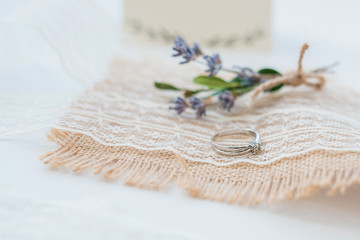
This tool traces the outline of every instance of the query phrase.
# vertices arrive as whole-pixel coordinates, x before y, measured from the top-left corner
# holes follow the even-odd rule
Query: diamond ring
[[[231,130],[227,130],[221,131],[217,133],[211,137],[211,144],[215,150],[219,152],[220,153],[228,155],[234,155],[250,151],[255,154],[256,153],[258,153],[261,149],[261,145],[259,133],[254,130],[248,129],[233,129]],[[241,144],[235,143],[235,145],[223,144],[218,143],[216,140],[221,137],[235,136],[236,135],[249,136],[254,137],[253,141],[247,144]],[[234,139],[231,139],[231,142],[234,143]]]

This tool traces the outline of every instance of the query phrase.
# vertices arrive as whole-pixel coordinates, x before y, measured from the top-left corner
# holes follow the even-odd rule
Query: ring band
[[[211,144],[214,148],[214,149],[220,153],[230,155],[234,155],[245,152],[250,151],[253,153],[256,153],[261,150],[260,148],[261,146],[260,137],[258,133],[254,130],[248,129],[234,129],[230,130],[227,130],[221,131],[217,133],[211,137]],[[215,142],[216,138],[223,136],[227,136],[229,135],[245,135],[254,137],[254,140],[248,144],[230,146],[228,145],[223,145]]]

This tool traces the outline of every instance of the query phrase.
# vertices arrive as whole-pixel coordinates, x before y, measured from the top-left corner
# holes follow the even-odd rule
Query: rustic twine
[[[304,43],[301,49],[299,58],[298,63],[298,67],[296,72],[291,73],[281,76],[275,78],[267,81],[261,84],[254,89],[251,93],[247,107],[251,106],[257,96],[261,93],[268,89],[270,89],[280,84],[291,86],[298,86],[303,84],[308,86],[313,87],[317,90],[321,89],[325,83],[325,77],[320,74],[315,72],[307,73],[303,72],[302,61],[305,53],[309,46],[307,43]],[[316,79],[319,81],[314,83],[315,82],[308,81],[310,79]]]

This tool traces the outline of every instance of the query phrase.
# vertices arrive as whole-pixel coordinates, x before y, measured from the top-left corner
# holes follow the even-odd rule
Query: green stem
[[[220,70],[221,70],[237,74],[237,75],[242,74],[238,71],[227,68],[222,67]],[[207,66],[207,63],[204,62],[197,59],[193,61],[195,61],[196,62],[203,65]]]
[[[223,91],[217,91],[215,92],[210,95],[209,95],[201,98],[204,100],[205,100],[212,97],[217,95],[221,93]]]

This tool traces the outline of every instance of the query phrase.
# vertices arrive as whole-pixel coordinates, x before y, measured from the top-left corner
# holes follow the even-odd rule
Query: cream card
[[[180,35],[190,42],[195,41],[207,47],[241,49],[261,51],[264,50],[269,50],[270,46],[271,33],[270,28],[270,0],[224,0],[220,1],[208,0],[125,0],[124,17],[124,29],[131,37],[139,41],[145,42],[164,43],[169,44],[176,36]]]

